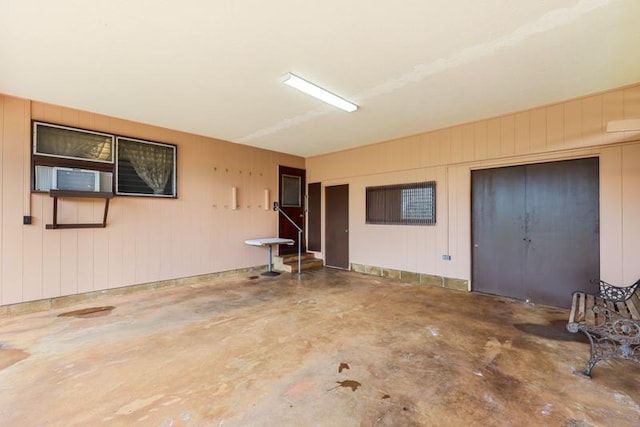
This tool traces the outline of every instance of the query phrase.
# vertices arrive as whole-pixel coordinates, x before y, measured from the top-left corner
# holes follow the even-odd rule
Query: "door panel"
[[[598,159],[575,160],[478,171],[472,172],[472,188],[473,290],[558,306],[565,306],[569,303],[571,292],[575,290],[595,291],[589,280],[599,277],[599,234]]]
[[[310,183],[308,187],[308,195],[307,232],[308,250],[321,252],[321,217],[322,219],[321,210],[321,183]]]
[[[599,200],[598,159],[584,159],[580,160],[532,165],[526,168],[526,202],[527,216],[525,226],[527,259],[524,277],[530,278],[524,288],[524,297],[531,301],[560,306],[570,304],[571,292],[577,290],[592,292],[596,290],[588,281],[599,278]]]
[[[293,220],[299,227],[303,229],[302,238],[302,252],[306,251],[304,239],[304,221],[305,179],[305,170],[287,167],[283,166],[279,166],[279,204],[283,212]],[[298,231],[283,215],[278,214],[278,236],[282,238],[287,238],[295,240],[295,245],[280,245],[278,255],[297,254],[298,250]]]
[[[326,248],[325,259],[325,266],[349,270],[349,211],[348,207],[349,197],[349,185],[339,185],[337,186],[330,186],[325,188],[325,219],[326,223],[325,232],[325,244]]]
[[[497,295],[512,295],[514,284],[522,283],[525,258],[525,250],[523,229],[525,204],[525,179],[521,169],[517,167],[476,171],[472,174],[473,188],[473,229],[472,233],[473,257],[473,285],[476,290]]]

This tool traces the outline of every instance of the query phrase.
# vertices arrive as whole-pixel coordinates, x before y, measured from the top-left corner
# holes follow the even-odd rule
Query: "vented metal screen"
[[[366,187],[366,223],[374,224],[434,225],[436,221],[435,200],[435,181],[426,182],[372,187]]]

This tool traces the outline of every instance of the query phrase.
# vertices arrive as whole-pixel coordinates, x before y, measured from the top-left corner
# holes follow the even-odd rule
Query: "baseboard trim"
[[[411,283],[423,284],[457,290],[466,291],[470,291],[469,286],[469,281],[464,279],[452,278],[441,276],[400,270],[384,268],[384,267],[373,266],[351,263],[351,270],[359,273],[395,279]]]
[[[266,265],[232,270],[158,281],[88,292],[63,296],[48,298],[5,305],[0,305],[0,316],[23,314],[60,308],[89,301],[98,300],[105,297],[123,295],[148,290],[190,285],[206,282],[216,279],[237,276],[252,273],[258,274],[266,269]]]

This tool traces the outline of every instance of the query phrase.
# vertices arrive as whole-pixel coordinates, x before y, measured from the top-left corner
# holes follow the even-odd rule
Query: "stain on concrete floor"
[[[101,306],[99,307],[93,307],[65,312],[58,314],[58,317],[72,317],[85,318],[105,316],[110,314],[115,308],[114,306]]]
[[[4,369],[27,358],[29,354],[23,350],[10,348],[4,348],[0,345],[0,370]]]
[[[614,361],[597,364],[591,381],[570,373],[583,367],[588,358],[588,343],[564,338],[556,329],[568,316],[568,310],[527,304],[484,295],[467,293],[326,269],[297,276],[224,278],[196,285],[150,291],[101,299],[101,307],[119,307],[108,314],[81,322],[58,316],[59,310],[0,318],[0,424],[27,426],[117,425],[228,426],[510,426],[516,424],[538,426],[637,426],[640,419],[640,369],[632,363]]]

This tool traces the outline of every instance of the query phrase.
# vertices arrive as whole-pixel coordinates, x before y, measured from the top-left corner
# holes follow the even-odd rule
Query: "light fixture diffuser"
[[[342,98],[322,88],[299,77],[291,73],[289,73],[284,76],[282,81],[286,84],[322,101],[348,112],[352,112],[358,109],[357,105]]]
[[[613,132],[636,131],[640,131],[640,119],[628,119],[624,120],[609,121],[607,124],[606,132]]]

